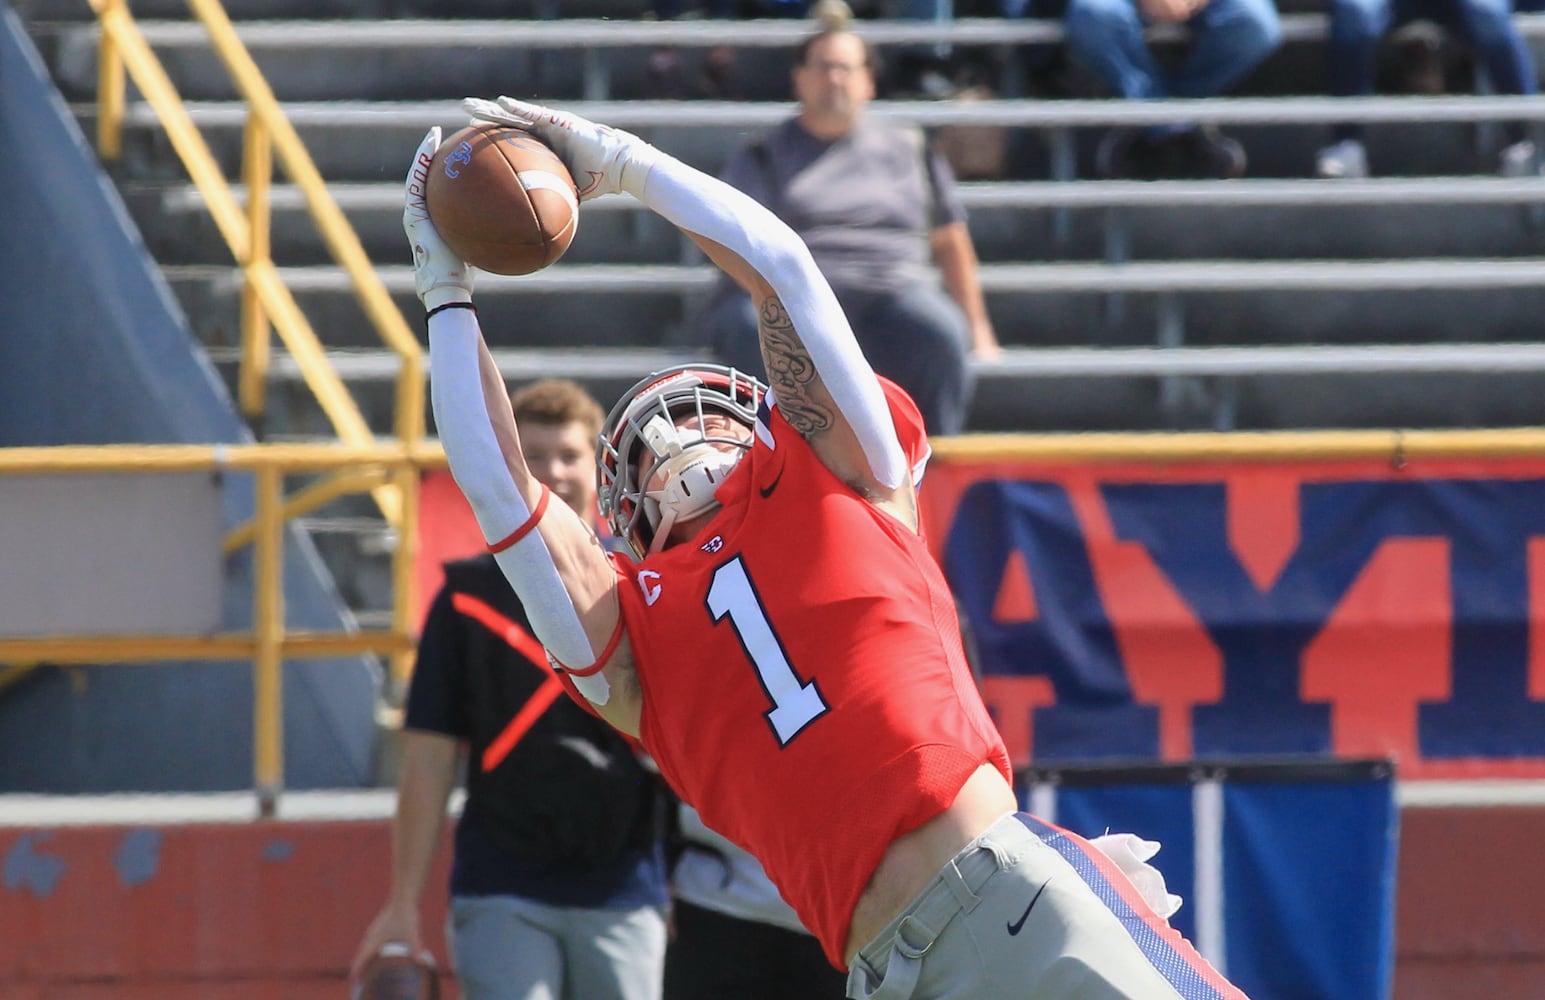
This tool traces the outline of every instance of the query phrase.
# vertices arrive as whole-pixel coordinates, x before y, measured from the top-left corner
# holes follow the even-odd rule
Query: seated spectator
[[[895,84],[898,92],[934,98],[949,97],[955,88],[952,78],[952,46],[946,41],[936,41],[930,44],[902,46],[895,55]],[[893,19],[928,22],[941,27],[954,21],[954,0],[892,0],[881,9]],[[815,12],[819,17],[821,9],[835,6],[830,0],[823,0]],[[842,0],[836,0],[837,4],[845,5]]]
[[[721,100],[743,100],[738,62],[732,47],[718,44],[707,51],[696,76],[690,76],[681,52],[674,46],[661,47],[652,52],[646,65],[645,94],[650,99],[678,99],[701,98]],[[714,19],[803,18],[806,13],[808,0],[703,0],[701,8],[692,12]],[[679,19],[685,13],[682,0],[653,0],[652,13],[655,19],[663,21]]]
[[[999,349],[980,289],[977,259],[949,165],[918,130],[864,115],[875,90],[870,54],[863,40],[833,19],[802,45],[792,74],[799,115],[732,155],[723,178],[770,208],[800,234],[835,291],[863,351],[876,370],[900,384],[918,404],[930,434],[956,434],[963,429],[972,388],[967,354],[994,357]],[[724,362],[764,378],[756,318],[749,296],[725,278],[703,318],[704,337]]]
[[[684,99],[698,97],[733,99],[737,96],[737,68],[733,50],[727,46],[714,46],[703,60],[700,74],[694,79],[689,80],[685,62],[679,49],[671,45],[653,50],[646,65],[645,94],[650,99]],[[740,0],[707,0],[702,12],[709,18],[732,19],[743,15]],[[652,12],[657,21],[675,20],[683,14],[682,0],[654,0]]]
[[[1068,48],[1074,57],[1119,96],[1131,100],[1160,100],[1168,98],[1201,98],[1225,95],[1281,44],[1281,27],[1273,0],[1068,0],[1064,21]],[[1177,123],[1141,129],[1116,130],[1106,136],[1097,153],[1096,169],[1101,176],[1152,179],[1171,177],[1240,177],[1246,169],[1244,148],[1212,127]],[[1145,28],[1164,21],[1183,24],[1190,30],[1187,52],[1174,72],[1162,68],[1144,37]]]
[[[1330,35],[1327,50],[1329,90],[1335,96],[1369,96],[1375,91],[1378,44],[1392,28],[1420,18],[1431,19],[1456,32],[1472,46],[1495,91],[1502,94],[1535,94],[1539,87],[1530,49],[1513,24],[1510,0],[1329,0]],[[1316,158],[1316,175],[1328,178],[1359,178],[1369,175],[1363,125],[1349,122],[1335,126],[1332,144],[1319,151]],[[1500,155],[1500,170],[1506,176],[1522,176],[1540,172],[1540,158],[1522,123],[1507,123],[1507,142]]]

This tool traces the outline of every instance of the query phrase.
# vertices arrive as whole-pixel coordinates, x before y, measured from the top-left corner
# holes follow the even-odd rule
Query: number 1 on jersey
[[[728,617],[759,676],[761,684],[774,707],[765,715],[783,746],[809,723],[828,710],[813,680],[802,684],[788,661],[747,573],[741,558],[737,556],[716,569],[705,601],[716,624]]]

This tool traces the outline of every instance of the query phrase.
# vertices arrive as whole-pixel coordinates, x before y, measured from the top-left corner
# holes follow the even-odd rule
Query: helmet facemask
[[[710,511],[716,504],[714,493],[750,447],[750,439],[708,430],[709,416],[720,415],[748,428],[752,426],[765,386],[737,370],[714,365],[690,365],[664,370],[645,380],[622,398],[604,423],[598,453],[600,507],[616,535],[626,540],[639,558],[663,548],[673,525]],[[653,490],[645,489],[658,477],[662,479]],[[689,427],[677,425],[691,418]]]

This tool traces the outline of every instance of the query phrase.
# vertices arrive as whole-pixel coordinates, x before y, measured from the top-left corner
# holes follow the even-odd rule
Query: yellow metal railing
[[[252,631],[198,635],[124,635],[0,637],[0,690],[40,664],[128,663],[163,660],[251,660],[254,680],[254,781],[262,808],[271,810],[283,785],[281,665],[285,659],[360,654],[411,655],[415,640],[405,614],[388,629],[330,633],[286,629],[282,578],[283,524],[289,516],[345,492],[371,490],[377,483],[419,478],[424,470],[445,467],[445,456],[439,445],[421,442],[351,446],[343,444],[165,445],[74,446],[0,449],[0,477],[81,473],[169,473],[211,471],[252,473],[256,482],[255,518],[226,536],[224,550],[251,544],[254,548]],[[1062,462],[1094,465],[1110,461],[1210,461],[1227,464],[1257,461],[1378,459],[1396,463],[1435,459],[1545,457],[1545,429],[1410,432],[1402,431],[1147,434],[971,435],[934,441],[935,457],[946,462]],[[283,490],[286,475],[328,473],[327,480],[285,501]],[[399,591],[413,575],[413,557],[399,545],[391,574]]]
[[[124,0],[90,0],[100,23],[98,149],[104,160],[120,156],[127,72],[157,115],[243,273],[240,403],[250,417],[261,413],[264,403],[270,324],[292,354],[306,381],[344,444],[367,447],[375,440],[352,398],[332,368],[315,334],[279,276],[269,252],[269,192],[274,157],[300,191],[329,252],[350,278],[364,312],[401,363],[397,388],[396,437],[407,443],[424,435],[423,351],[372,266],[357,237],[218,0],[189,0],[189,6],[208,31],[212,44],[245,103],[248,114],[242,169],[248,199],[243,209],[165,71],[140,32]],[[389,521],[399,524],[399,498],[384,484],[371,491]]]
[[[377,443],[356,403],[330,363],[320,341],[278,273],[270,252],[270,189],[275,159],[301,192],[309,212],[333,258],[349,276],[364,313],[401,363],[396,386],[394,433],[408,449],[423,439],[425,422],[423,351],[403,316],[386,291],[353,230],[218,0],[188,0],[191,10],[208,31],[213,46],[247,108],[241,171],[246,191],[245,206],[240,204],[169,78],[137,26],[125,0],[90,0],[100,26],[97,144],[105,161],[121,156],[127,75],[154,111],[244,275],[240,305],[241,358],[238,382],[239,405],[248,417],[260,417],[265,407],[271,330],[281,338],[341,443],[367,449]],[[315,486],[281,505],[286,517],[304,513],[343,493],[367,490],[397,535],[399,556],[410,567],[416,551],[417,478],[409,470],[397,469]],[[412,576],[395,578],[394,627],[403,627],[413,606]],[[411,668],[411,651],[392,655],[392,675],[400,682]],[[251,543],[254,528],[248,524],[231,535],[232,548]]]
[[[140,635],[0,638],[0,690],[41,663],[66,664],[201,659],[251,659],[254,673],[255,785],[265,811],[272,811],[283,781],[281,663],[288,658],[374,653],[388,656],[394,680],[405,681],[415,644],[411,629],[419,476],[424,469],[444,466],[443,451],[425,443],[423,353],[218,0],[188,0],[248,108],[241,169],[247,202],[240,204],[167,75],[121,0],[90,0],[100,24],[98,149],[106,161],[120,156],[128,76],[155,112],[243,273],[239,401],[249,417],[264,411],[271,327],[287,347],[342,443],[332,445],[164,446],[159,445],[0,449],[0,475],[125,472],[247,471],[256,479],[255,517],[226,535],[224,551],[255,546],[253,630],[202,636]],[[936,440],[933,451],[940,460],[1045,462],[1188,461],[1246,462],[1264,460],[1377,458],[1396,463],[1419,458],[1545,456],[1545,430],[1179,434],[979,435]],[[378,443],[276,269],[269,250],[269,193],[275,159],[302,192],[313,220],[337,263],[349,274],[363,310],[402,364],[396,389],[395,443]],[[283,524],[344,494],[369,492],[398,536],[393,563],[393,617],[390,629],[337,633],[291,632],[284,625],[282,574]],[[325,477],[286,498],[285,476],[318,473]]]
[[[283,784],[281,665],[285,659],[372,653],[390,657],[411,657],[415,641],[405,613],[388,629],[330,633],[289,631],[285,625],[283,578],[283,524],[297,502],[283,500],[284,477],[297,474],[328,473],[332,489],[371,489],[374,482],[416,480],[424,469],[444,467],[444,453],[436,444],[327,445],[115,445],[0,449],[0,476],[118,473],[146,474],[207,471],[252,473],[255,480],[255,518],[237,531],[254,547],[252,631],[201,635],[124,635],[0,637],[1,687],[41,664],[126,663],[165,660],[251,660],[254,673],[254,782],[263,810],[271,813]],[[391,574],[398,591],[413,576],[412,554],[398,545]]]

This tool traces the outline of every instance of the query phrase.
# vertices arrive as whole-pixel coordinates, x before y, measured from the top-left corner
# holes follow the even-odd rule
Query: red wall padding
[[[5,876],[0,886],[0,995],[12,1000],[194,1000],[339,1000],[347,995],[345,969],[362,934],[386,896],[389,871],[389,834],[386,820],[354,822],[258,822],[245,824],[0,830],[0,850]],[[430,946],[443,963],[448,845],[431,875],[423,926]]]
[[[74,827],[0,830],[0,995],[10,1000],[337,1000],[347,995],[344,972],[360,936],[385,896],[389,863],[388,823],[374,822],[271,822],[153,827]],[[1397,963],[1394,996],[1400,1000],[1539,1000],[1545,983],[1545,866],[1537,859],[1545,837],[1545,807],[1411,808],[1402,813],[1397,908]],[[424,925],[438,959],[448,961],[443,933],[448,837],[431,878]]]

